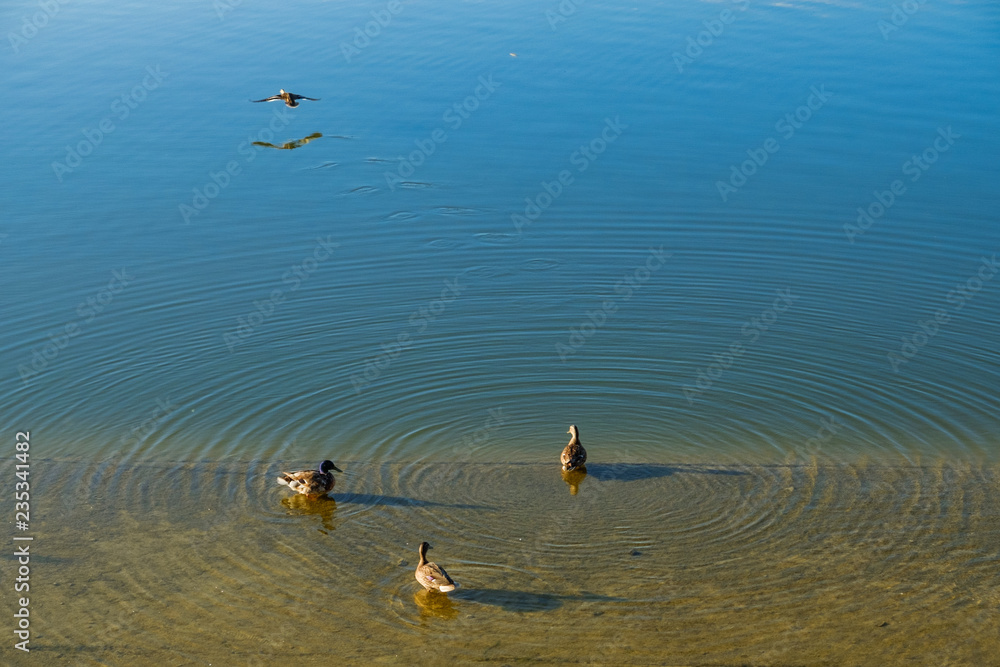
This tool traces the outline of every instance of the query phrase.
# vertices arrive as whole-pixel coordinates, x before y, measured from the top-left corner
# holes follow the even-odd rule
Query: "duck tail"
[[[289,480],[283,476],[277,477],[278,484],[282,484],[288,486],[289,484]]]
[[[439,590],[442,592],[450,592],[456,589],[457,585],[452,584],[450,585],[444,585],[440,586]]]

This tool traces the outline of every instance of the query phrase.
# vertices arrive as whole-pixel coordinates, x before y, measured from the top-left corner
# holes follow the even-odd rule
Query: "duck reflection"
[[[452,619],[458,616],[458,611],[454,606],[448,595],[434,590],[430,590],[422,589],[414,594],[414,600],[420,610],[421,617],[426,618],[431,617],[447,619]]]
[[[253,145],[273,148],[278,149],[291,150],[302,146],[314,140],[323,136],[322,134],[317,132],[301,139],[278,145],[266,142],[257,141],[253,142]]]
[[[302,515],[319,515],[322,527],[317,530],[326,534],[335,529],[332,521],[335,516],[337,505],[336,501],[330,497],[324,496],[317,498],[312,498],[302,495],[297,495],[282,498],[281,503],[289,510],[287,514]]]
[[[569,486],[571,495],[577,495],[580,485],[587,475],[587,471],[585,467],[569,470],[571,471],[563,470],[561,471],[561,475],[564,482]]]

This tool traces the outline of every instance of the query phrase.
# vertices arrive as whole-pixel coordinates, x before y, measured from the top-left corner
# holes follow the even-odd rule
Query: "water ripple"
[[[60,642],[158,652],[208,644],[223,617],[252,645],[298,643],[333,622],[356,633],[381,632],[382,642],[421,641],[426,623],[486,623],[502,632],[513,631],[522,614],[539,614],[554,631],[593,632],[612,617],[620,624],[673,621],[656,640],[715,655],[754,641],[737,620],[749,611],[762,615],[763,632],[778,632],[786,622],[832,623],[851,636],[886,624],[929,629],[946,617],[953,642],[968,637],[981,613],[964,591],[980,591],[985,602],[998,587],[995,522],[1000,476],[997,469],[939,461],[927,466],[718,465],[593,463],[573,494],[555,460],[543,465],[462,463],[370,464],[347,460],[332,498],[309,500],[275,484],[274,476],[287,462],[252,462],[143,464],[40,461],[37,488],[43,522],[48,555],[62,564],[48,582],[70,612],[53,632]],[[425,539],[434,545],[431,554],[461,585],[450,597],[425,594],[413,579],[417,544]],[[462,651],[484,646],[473,632],[456,645]]]

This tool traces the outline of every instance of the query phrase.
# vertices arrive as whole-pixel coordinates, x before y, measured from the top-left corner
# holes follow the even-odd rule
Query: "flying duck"
[[[279,89],[279,94],[266,98],[258,100],[250,100],[256,103],[260,102],[283,101],[289,107],[296,108],[299,104],[298,100],[303,99],[313,101],[319,101],[319,98],[311,98],[288,92],[283,89]]]

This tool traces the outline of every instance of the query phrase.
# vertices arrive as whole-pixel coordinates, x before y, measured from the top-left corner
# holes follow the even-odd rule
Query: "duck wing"
[[[313,101],[320,101],[320,98],[311,98],[304,96],[296,94],[290,94],[289,96],[292,100],[296,100],[303,99]]]
[[[566,470],[571,470],[584,464],[586,460],[586,452],[582,445],[578,443],[573,443],[566,446],[561,455],[561,462]]]
[[[306,495],[318,495],[328,492],[333,486],[333,477],[329,474],[314,470],[305,470],[307,471],[285,472],[278,478],[278,482],[286,485],[296,492]]]
[[[429,562],[422,566],[418,570],[418,577],[422,583],[426,582],[426,585],[437,588],[444,587],[453,587],[457,586],[444,569],[433,562]]]
[[[282,97],[280,95],[277,95],[258,100],[249,100],[252,102],[256,103],[282,100]]]

